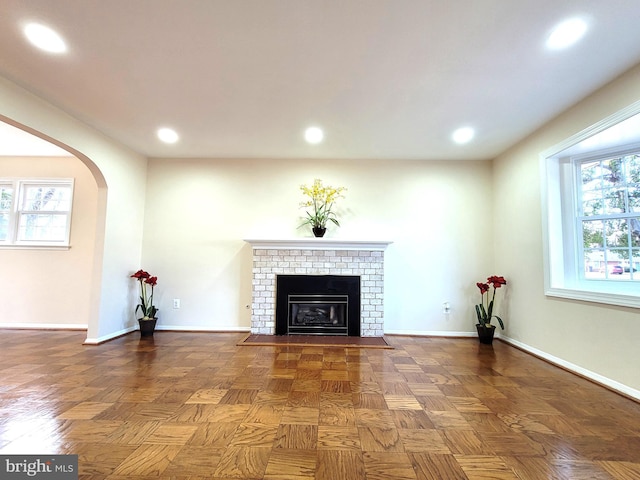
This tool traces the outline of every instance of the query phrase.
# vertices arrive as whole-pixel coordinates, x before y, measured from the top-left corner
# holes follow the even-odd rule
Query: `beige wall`
[[[511,339],[560,360],[570,366],[598,375],[636,390],[640,391],[640,349],[637,344],[640,334],[640,313],[634,309],[584,302],[545,297],[543,287],[540,164],[539,155],[544,151],[640,99],[640,67],[636,67],[612,83],[566,112],[495,161],[493,187],[495,194],[494,202],[495,260],[496,268],[510,280],[508,292],[508,329],[506,333]]]
[[[79,121],[8,80],[0,77],[0,120],[23,129],[51,141],[81,160],[92,173],[98,188],[94,258],[92,260],[91,278],[87,280],[90,285],[87,343],[96,343],[129,331],[136,326],[132,311],[136,305],[135,287],[127,276],[140,265],[147,159],[110,139],[100,132]]]
[[[266,160],[174,160],[152,159],[149,163],[142,266],[160,279],[156,298],[160,301],[160,327],[220,329],[249,328],[251,311],[245,308],[251,301],[251,247],[242,239],[251,238],[284,239],[311,235],[308,228],[297,229],[302,217],[300,184],[312,182],[316,176],[330,185],[347,187],[346,198],[337,205],[342,227],[329,226],[327,237],[369,240],[390,240],[394,242],[386,251],[385,290],[385,328],[388,332],[421,333],[474,332],[473,302],[476,298],[476,282],[491,274],[492,248],[490,185],[491,171],[489,162],[438,162]],[[452,313],[446,317],[442,312],[443,301],[450,301]],[[172,309],[172,298],[181,298],[181,309]]]
[[[22,326],[35,325],[51,327],[62,326],[86,327],[89,316],[89,302],[91,295],[91,279],[95,242],[97,195],[97,185],[89,169],[75,157],[30,158],[26,157],[0,157],[0,177],[71,178],[75,179],[70,250],[16,249],[0,249],[0,274],[2,314],[0,314],[0,326]]]

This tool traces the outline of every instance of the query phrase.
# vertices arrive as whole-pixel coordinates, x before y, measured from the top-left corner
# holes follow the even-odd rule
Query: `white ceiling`
[[[178,0],[0,0],[0,74],[24,87],[127,146],[149,157],[463,159],[485,159],[494,157],[579,100],[640,61],[639,0]],[[582,42],[567,50],[550,52],[543,45],[553,25],[576,14],[588,20],[590,28]],[[38,51],[26,42],[20,28],[27,21],[39,21],[57,30],[69,44],[69,54],[54,56]],[[450,141],[451,131],[466,124],[476,127],[476,139],[463,147]],[[182,137],[176,145],[165,145],[156,140],[155,129],[171,125]],[[323,127],[326,141],[316,146],[305,143],[302,131],[311,124]]]

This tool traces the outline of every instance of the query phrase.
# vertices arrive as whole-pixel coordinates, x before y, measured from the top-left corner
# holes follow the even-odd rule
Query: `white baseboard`
[[[394,335],[421,336],[444,337],[477,337],[477,332],[444,331],[426,331],[396,330],[385,330],[383,334]]]
[[[126,328],[116,332],[114,332],[104,336],[96,338],[91,338],[87,337],[83,343],[87,345],[97,345],[121,336],[131,332],[138,329],[135,325],[130,327]]]
[[[592,381],[605,387],[637,400],[640,400],[640,391],[574,364],[506,336],[500,333],[496,338],[551,363]],[[477,337],[477,332],[450,332],[436,331],[432,332],[399,330],[385,330],[385,334],[394,335],[426,336],[445,337]]]
[[[250,332],[250,327],[202,327],[178,325],[174,326],[168,325],[156,325],[156,331],[167,331],[202,332]],[[108,341],[131,332],[139,330],[137,325],[97,338],[87,338],[84,342],[84,344],[95,345]]]
[[[203,332],[249,332],[251,327],[220,327],[198,326],[193,326],[177,325],[173,326],[169,325],[156,325],[156,331],[160,331],[164,330],[168,331]]]
[[[36,323],[0,323],[0,328],[7,329],[27,329],[50,330],[87,330],[88,326],[87,324],[52,324],[48,323],[44,324]]]
[[[501,340],[505,342],[543,359],[555,365],[577,374],[615,391],[640,401],[640,391],[591,371],[562,359],[549,354],[543,351],[506,336],[502,336]]]

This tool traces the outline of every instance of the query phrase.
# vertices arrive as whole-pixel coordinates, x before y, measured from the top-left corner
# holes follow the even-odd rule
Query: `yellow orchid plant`
[[[343,192],[347,190],[345,187],[340,187],[324,186],[321,179],[315,179],[311,186],[301,185],[300,188],[304,195],[309,198],[300,203],[301,208],[307,208],[306,214],[308,218],[299,226],[310,225],[314,228],[318,228],[325,229],[328,221],[332,221],[335,225],[340,226],[335,214],[332,210],[335,201],[340,198],[344,198]]]

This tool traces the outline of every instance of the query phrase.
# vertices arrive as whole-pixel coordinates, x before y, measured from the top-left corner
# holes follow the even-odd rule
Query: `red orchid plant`
[[[137,313],[139,309],[142,311],[143,316],[143,320],[149,320],[155,318],[158,309],[153,304],[153,300],[154,288],[157,283],[157,276],[152,276],[147,272],[142,269],[131,275],[131,278],[135,278],[139,281],[141,294],[140,299],[141,303],[136,306],[135,312]],[[147,297],[147,285],[151,285],[151,294]]]
[[[502,319],[496,315],[493,315],[494,302],[495,298],[496,290],[507,283],[503,276],[491,276],[487,278],[486,283],[479,282],[475,285],[480,289],[481,297],[481,303],[475,306],[477,316],[479,324],[486,328],[492,328],[491,321],[492,318],[496,318],[498,321],[502,329],[504,330],[504,325]],[[493,290],[490,301],[489,298],[489,291],[492,286]],[[486,308],[485,307],[486,301],[488,304]]]

